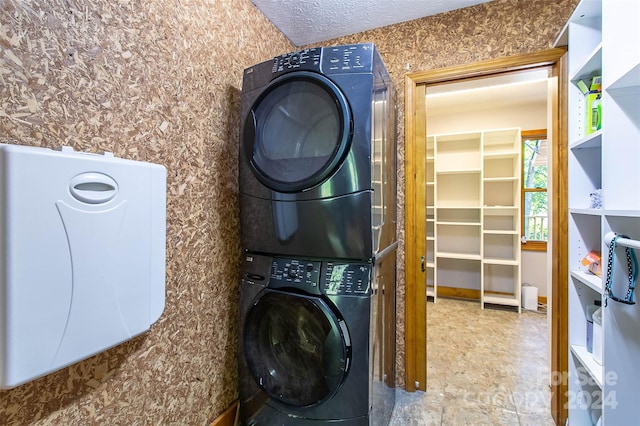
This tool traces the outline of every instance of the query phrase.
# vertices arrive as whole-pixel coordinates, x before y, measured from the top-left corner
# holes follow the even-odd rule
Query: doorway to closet
[[[496,305],[510,307],[520,312],[522,289],[526,295],[533,294],[546,305],[549,280],[546,242],[548,235],[547,182],[548,170],[547,139],[550,67],[540,67],[535,69],[518,71],[427,86],[426,93],[426,215],[427,257],[426,268],[427,294],[434,303],[442,296],[478,300],[482,309]],[[538,310],[537,302],[524,307]]]
[[[565,103],[563,86],[566,82],[562,49],[552,49],[533,54],[487,61],[481,63],[411,74],[406,76],[405,171],[406,180],[405,265],[405,307],[406,375],[407,390],[425,390],[427,381],[426,336],[427,332],[426,313],[428,263],[427,258],[427,225],[428,193],[427,183],[429,171],[426,162],[428,146],[428,135],[452,131],[450,126],[455,126],[458,132],[469,132],[518,126],[524,130],[547,128],[550,214],[548,225],[549,238],[548,253],[543,254],[547,268],[537,268],[548,270],[540,294],[546,294],[549,303],[549,348],[550,372],[566,372],[566,316],[561,312],[566,312],[566,269],[563,265],[566,249],[566,221],[560,219],[566,215],[566,179],[564,175],[566,152],[564,140],[564,119],[561,106]],[[544,123],[526,118],[520,123],[507,122],[508,115],[516,109],[510,107],[495,121],[489,123],[488,115],[484,113],[492,97],[482,100],[482,91],[499,80],[529,80],[529,84],[539,79],[547,105]],[[557,422],[564,417],[563,382],[549,380],[552,385],[552,413]],[[430,111],[430,105],[436,108],[445,95],[439,94],[464,87],[461,100],[440,109],[451,108],[450,119],[441,119],[442,111]],[[475,108],[472,97],[480,96]],[[533,257],[542,255],[537,251]],[[525,269],[524,282],[528,273]]]

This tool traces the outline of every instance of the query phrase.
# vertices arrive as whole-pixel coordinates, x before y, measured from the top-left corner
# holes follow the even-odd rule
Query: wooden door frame
[[[407,74],[405,78],[405,298],[405,387],[407,391],[426,390],[426,283],[424,269],[421,264],[426,256],[426,206],[425,201],[426,185],[424,167],[417,167],[418,162],[424,161],[426,153],[426,87],[431,84],[448,82],[546,66],[551,68],[551,74],[557,82],[551,93],[552,98],[550,115],[552,122],[549,128],[551,161],[550,170],[550,194],[552,198],[551,239],[550,243],[554,254],[551,261],[551,356],[552,414],[557,424],[564,424],[567,416],[566,402],[567,382],[556,378],[567,378],[568,357],[567,290],[568,286],[567,241],[567,73],[566,48],[553,48],[525,55],[506,57],[470,64]]]

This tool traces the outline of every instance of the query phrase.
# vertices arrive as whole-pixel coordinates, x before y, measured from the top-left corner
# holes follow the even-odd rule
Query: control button
[[[296,278],[298,274],[298,265],[290,265],[288,275],[293,278]]]
[[[294,65],[299,64],[300,60],[300,56],[297,54],[293,54],[289,59],[289,63],[292,65]]]

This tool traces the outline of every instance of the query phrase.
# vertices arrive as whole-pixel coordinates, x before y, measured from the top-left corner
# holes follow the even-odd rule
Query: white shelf
[[[478,168],[461,168],[459,169],[454,169],[436,170],[436,174],[438,175],[455,174],[480,174],[482,170]]]
[[[570,144],[570,149],[582,149],[597,148],[601,148],[602,144],[602,136],[603,130],[599,130],[586,136]]]
[[[570,347],[571,351],[575,356],[580,364],[585,367],[587,371],[594,380],[598,387],[602,389],[603,385],[603,367],[595,361],[593,355],[589,352],[585,346],[577,345],[571,345]]]
[[[569,210],[570,214],[588,215],[595,216],[602,216],[604,212],[604,210],[600,209],[596,209],[576,208],[570,208]]]
[[[483,261],[485,264],[498,265],[506,265],[515,266],[519,265],[520,261],[515,259],[512,259],[494,258],[484,256]]]
[[[637,64],[629,70],[617,80],[611,83],[605,90],[613,96],[626,95],[632,94],[633,95],[640,93],[640,64]]]
[[[488,295],[484,295],[483,302],[486,304],[494,304],[510,306],[520,306],[520,300],[513,295],[490,294]]]
[[[514,230],[490,230],[484,229],[482,234],[488,235],[486,234],[495,235],[518,235],[519,233],[518,231]]]
[[[601,75],[602,71],[602,45],[600,42],[595,48],[588,56],[570,79],[573,82],[591,77],[595,75]]]
[[[590,19],[601,15],[601,7],[600,2],[588,0],[584,1],[581,1],[577,6],[569,20],[565,25],[559,35],[554,44],[555,48],[569,45],[569,29],[572,23],[579,22],[584,18]]]
[[[436,252],[436,257],[439,258],[457,259],[466,260],[480,260],[483,258],[478,254],[466,254],[451,252]]]
[[[436,225],[458,226],[481,226],[481,222],[468,222],[442,221],[438,221],[437,220]]]
[[[606,63],[603,63],[603,72],[607,72],[607,78],[604,85],[605,90],[612,96],[625,95],[637,95],[640,89],[640,50],[635,42],[640,39],[640,3],[636,0],[608,0],[603,6],[603,30],[606,26],[607,32],[603,31],[603,46],[606,46]]]
[[[612,210],[606,209],[602,211],[603,216],[607,216],[628,217],[640,217],[640,210]]]
[[[484,206],[483,211],[485,215],[497,215],[499,216],[511,213],[518,214],[518,207],[508,206]]]
[[[483,178],[484,183],[499,182],[516,182],[520,179],[517,177],[494,177],[490,178]]]
[[[452,206],[445,203],[445,205],[438,205],[435,207],[438,211],[445,210],[480,210],[481,206],[480,205],[468,204],[461,204],[456,206]]]
[[[513,209],[517,209],[518,207],[514,205],[498,204],[494,205],[486,205],[482,206],[486,209],[487,208],[498,208]]]
[[[599,277],[587,271],[577,270],[572,270],[570,273],[571,276],[590,288],[602,295],[603,293],[603,286],[601,277]]]
[[[457,209],[461,210],[470,209],[468,210],[475,209],[480,209],[481,207],[479,204],[475,205],[465,204],[453,205],[446,201],[442,201],[438,204],[436,208],[439,209]]]
[[[501,159],[505,158],[508,159],[520,156],[518,151],[498,151],[496,152],[485,152],[482,156],[486,159]]]

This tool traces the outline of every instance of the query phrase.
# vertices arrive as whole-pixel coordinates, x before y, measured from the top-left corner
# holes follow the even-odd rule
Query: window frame
[[[548,194],[548,182],[546,188],[525,188],[524,171],[524,142],[527,140],[546,139],[548,144],[547,133],[547,129],[537,129],[531,130],[521,131],[521,186],[520,190],[521,192],[521,211],[520,215],[521,229],[521,250],[534,251],[547,251],[547,241],[523,241],[525,225],[525,212],[524,205],[526,193],[544,192]]]

